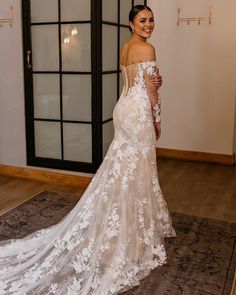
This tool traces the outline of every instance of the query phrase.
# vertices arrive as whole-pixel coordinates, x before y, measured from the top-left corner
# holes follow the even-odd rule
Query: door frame
[[[58,0],[58,22],[51,22],[31,23],[30,14],[30,0],[22,0],[23,37],[24,76],[25,111],[26,133],[27,161],[27,165],[32,166],[51,168],[57,169],[95,173],[103,159],[103,124],[113,120],[111,118],[103,122],[102,107],[102,82],[104,74],[117,74],[117,100],[119,97],[119,81],[120,77],[119,60],[120,27],[129,27],[120,23],[120,0],[117,0],[118,10],[118,23],[107,22],[102,20],[102,0],[91,0],[91,17],[90,21],[61,21],[60,14],[60,0]],[[61,28],[60,24],[70,24],[72,23],[91,23],[91,29],[91,92],[92,96],[91,117],[92,121],[91,125],[92,131],[92,163],[64,160],[63,145],[63,122],[72,122],[63,119],[62,90],[62,76],[63,74],[61,62]],[[59,71],[40,71],[40,73],[55,73],[60,75],[60,120],[40,119],[34,117],[34,106],[33,83],[33,73],[37,73],[37,71],[32,71],[32,67],[28,69],[27,64],[28,60],[27,51],[31,52],[30,60],[32,65],[32,55],[31,25],[45,25],[47,24],[58,24],[59,56]],[[62,159],[54,159],[50,158],[36,157],[35,152],[35,141],[34,120],[45,121],[53,121],[60,122],[61,128],[61,139]],[[118,58],[117,63],[117,69],[114,71],[103,71],[102,66],[102,28],[103,24],[118,25],[118,39],[117,54]],[[89,72],[75,72],[79,74],[85,74]],[[76,123],[85,123],[87,122],[72,121]],[[131,0],[132,7],[135,1]],[[146,5],[147,1],[142,1]],[[68,74],[73,72],[66,71]]]
[[[61,21],[60,16],[60,0],[58,0],[58,21],[49,23],[45,22],[35,23],[36,25],[54,24],[58,24],[59,56],[59,71],[50,71],[50,73],[56,73],[60,75],[60,120],[55,120],[61,122],[61,139],[62,159],[57,159],[37,157],[35,154],[34,111],[33,90],[33,74],[38,71],[32,71],[33,66],[32,62],[31,27],[34,23],[31,23],[30,14],[30,0],[22,0],[23,37],[24,76],[25,111],[26,133],[27,159],[27,165],[33,166],[68,170],[86,172],[95,172],[102,161],[102,86],[102,45],[101,40],[102,34],[101,21],[100,21],[102,12],[101,1],[91,0],[91,21]],[[69,122],[64,120],[62,114],[62,75],[63,73],[61,65],[61,28],[60,24],[66,24],[70,23],[91,23],[91,90],[92,98],[91,111],[92,147],[92,163],[64,160],[63,149],[63,132],[62,128],[63,122]],[[27,56],[27,51],[31,51],[30,62],[32,66],[29,70],[27,67],[28,58]],[[40,119],[40,121],[55,121],[48,119]],[[42,73],[47,73],[47,71],[39,71]],[[83,74],[83,72],[78,72],[79,74]]]

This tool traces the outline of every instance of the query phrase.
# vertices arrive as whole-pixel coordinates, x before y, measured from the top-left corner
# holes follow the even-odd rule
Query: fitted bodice
[[[155,61],[147,61],[143,62],[132,64],[125,66],[121,65],[122,76],[124,85],[123,88],[122,95],[126,95],[134,88],[139,88],[139,90],[145,90],[146,88],[146,83],[157,70],[158,69],[157,62]]]

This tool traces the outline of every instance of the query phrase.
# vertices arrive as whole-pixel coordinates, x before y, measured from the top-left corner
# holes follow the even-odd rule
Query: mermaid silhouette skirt
[[[158,181],[155,147],[156,143],[150,103],[144,83],[156,68],[156,62],[145,62],[122,68],[124,83],[124,88],[113,114],[115,134],[104,160],[82,197],[70,213],[57,224],[45,229],[40,230],[22,239],[4,241],[0,243],[0,295],[11,294],[17,295],[30,294],[85,295],[89,294],[104,295],[117,294],[139,284],[140,280],[149,274],[152,269],[165,264],[167,259],[164,244],[165,237],[176,237],[167,206]]]

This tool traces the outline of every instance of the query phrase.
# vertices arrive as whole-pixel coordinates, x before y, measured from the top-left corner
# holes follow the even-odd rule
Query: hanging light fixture
[[[78,34],[78,32],[77,27],[74,27],[71,31],[71,35],[74,36]]]
[[[63,32],[62,38],[63,36],[62,40],[63,38],[63,44],[69,44],[70,42],[70,38],[68,33],[67,32]]]

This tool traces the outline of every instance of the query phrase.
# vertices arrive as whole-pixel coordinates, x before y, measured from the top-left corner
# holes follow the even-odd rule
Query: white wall
[[[236,149],[236,137],[234,142],[236,108],[235,104],[236,74],[236,21],[235,17],[236,5],[236,0],[216,0],[212,1],[202,0],[149,0],[149,5],[153,8],[156,18],[156,30],[152,40],[158,51],[161,71],[164,80],[162,90],[162,136],[159,142],[158,146],[167,148],[226,154],[232,154]],[[7,25],[0,29],[1,44],[0,49],[0,163],[4,164],[24,166],[26,162],[25,129],[23,79],[22,38],[21,0],[0,0],[0,17],[9,16],[9,6],[14,5],[14,27],[11,28]],[[213,24],[210,26],[204,23],[200,26],[193,24],[189,26],[181,24],[178,28],[176,24],[177,14],[177,8],[181,7],[185,16],[206,15],[208,4],[213,4]]]
[[[149,0],[148,3],[153,9],[156,21],[156,28],[151,41],[157,49],[159,57],[160,71],[163,75],[162,100],[162,135],[158,146],[167,148],[225,154],[232,154],[234,141],[235,96],[236,76],[236,20],[235,16],[236,6],[236,0],[216,0],[212,1],[202,0],[193,1],[177,0]],[[195,22],[188,26],[184,24],[177,25],[177,8],[181,7],[181,14],[185,17],[208,16],[208,5],[213,5],[213,21],[212,25],[203,22],[199,27]]]
[[[14,24],[13,29],[6,23],[3,28],[0,28],[0,37],[1,41],[0,52],[0,164],[19,165],[26,165],[26,154],[25,131],[24,102],[23,76],[22,45],[22,35],[21,12],[21,1],[19,0],[10,1],[4,0],[0,0],[0,18],[6,18],[10,16],[10,5],[14,6]]]

